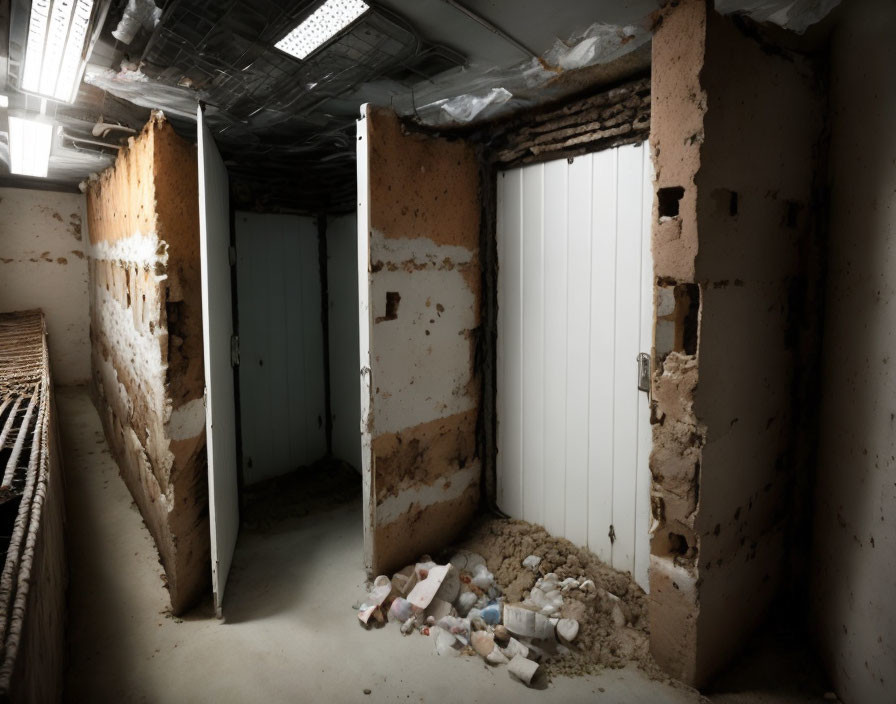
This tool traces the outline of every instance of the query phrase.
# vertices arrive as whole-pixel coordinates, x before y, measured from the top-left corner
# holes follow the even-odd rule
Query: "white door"
[[[545,526],[546,530],[589,548],[613,568],[630,572],[646,591],[649,559],[649,458],[651,435],[647,394],[638,390],[637,355],[652,348],[653,270],[650,244],[653,172],[647,145],[641,144],[499,172],[497,188],[498,303],[497,396],[498,437],[497,484],[499,506],[509,515]]]
[[[243,479],[246,486],[310,465],[327,454],[325,415],[325,372],[317,220],[306,216],[237,212],[235,216],[236,266],[240,341],[239,383],[242,444]]]
[[[223,596],[236,542],[239,524],[234,391],[233,372],[231,364],[232,310],[230,256],[229,184],[227,171],[210,132],[204,122],[201,106],[197,111],[200,235],[204,353],[206,395],[206,426],[211,544],[212,577],[216,614],[221,619]]]

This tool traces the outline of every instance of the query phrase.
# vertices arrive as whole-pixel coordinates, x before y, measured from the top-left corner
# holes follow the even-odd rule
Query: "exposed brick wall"
[[[89,183],[87,203],[90,240],[89,265],[92,367],[92,388],[108,440],[123,476],[157,544],[167,579],[173,611],[178,614],[193,604],[209,586],[210,558],[205,451],[197,164],[195,148],[178,137],[163,117],[156,115],[119,156],[114,166]]]

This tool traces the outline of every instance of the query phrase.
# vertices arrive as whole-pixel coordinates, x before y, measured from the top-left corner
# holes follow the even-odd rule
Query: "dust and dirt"
[[[668,680],[650,656],[647,605],[647,596],[628,574],[614,570],[600,561],[597,556],[565,539],[552,536],[542,527],[521,520],[487,518],[478,520],[456,547],[472,551],[484,557],[508,603],[524,601],[540,577],[553,573],[561,580],[571,578],[581,583],[592,579],[596,590],[571,589],[563,594],[563,605],[559,616],[579,621],[579,634],[567,653],[548,658],[542,665],[548,675],[578,675],[597,671],[603,668],[620,668],[633,663],[655,679]],[[532,554],[541,560],[534,569],[523,565],[523,561]]]

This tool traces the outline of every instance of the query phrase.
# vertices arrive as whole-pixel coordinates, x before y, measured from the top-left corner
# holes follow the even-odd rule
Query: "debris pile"
[[[427,555],[393,575],[377,577],[369,594],[358,607],[358,618],[366,627],[395,621],[406,636],[416,632],[431,638],[434,651],[442,656],[477,655],[493,666],[507,666],[510,675],[528,685],[551,674],[588,672],[594,666],[620,667],[632,661],[651,671],[656,670],[647,653],[647,637],[644,613],[644,593],[627,576],[600,563],[595,556],[547,533],[544,529],[521,521],[490,519],[479,524],[464,545],[440,565]]]

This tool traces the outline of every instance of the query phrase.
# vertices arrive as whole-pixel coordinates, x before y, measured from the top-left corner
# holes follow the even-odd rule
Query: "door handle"
[[[637,355],[636,359],[638,366],[638,390],[648,393],[648,400],[650,400],[650,367],[651,358],[649,354],[641,352]]]

